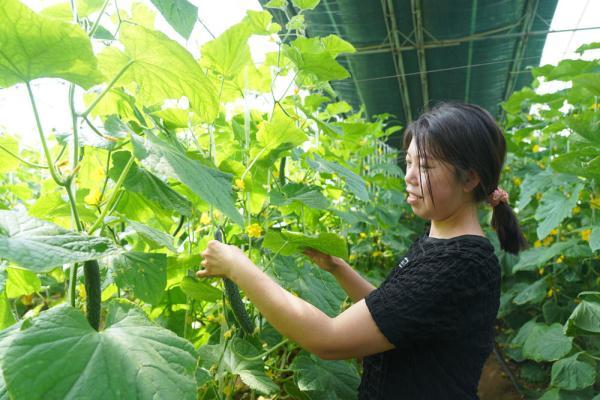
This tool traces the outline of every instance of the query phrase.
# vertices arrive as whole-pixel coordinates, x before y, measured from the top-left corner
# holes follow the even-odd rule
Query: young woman
[[[475,105],[458,103],[442,103],[407,126],[404,137],[407,201],[416,215],[430,221],[430,231],[417,238],[408,251],[379,287],[375,288],[341,259],[310,249],[304,251],[319,267],[332,273],[353,301],[353,305],[335,318],[331,318],[309,303],[287,292],[248,259],[239,248],[214,241],[208,243],[199,277],[224,276],[234,281],[276,329],[308,351],[324,359],[345,359],[365,356],[359,394],[360,399],[477,399],[477,387],[484,362],[492,350],[493,328],[499,305],[500,289],[500,266],[493,247],[484,234],[478,218],[478,204],[486,200],[493,208],[492,226],[503,249],[516,254],[526,243],[515,216],[508,204],[508,194],[497,187],[506,152],[505,140],[500,129],[487,111]]]

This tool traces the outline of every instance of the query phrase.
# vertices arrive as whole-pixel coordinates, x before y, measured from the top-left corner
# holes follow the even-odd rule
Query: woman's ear
[[[479,185],[480,181],[479,175],[473,170],[472,169],[467,172],[467,173],[463,186],[465,192],[470,192],[472,191]]]

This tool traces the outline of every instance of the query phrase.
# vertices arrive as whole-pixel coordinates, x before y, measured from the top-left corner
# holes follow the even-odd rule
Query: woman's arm
[[[322,269],[331,273],[336,278],[338,282],[352,300],[355,303],[362,299],[376,288],[365,279],[341,258],[332,256],[311,248],[307,248],[302,252],[305,254]]]
[[[378,329],[364,301],[360,301],[335,318],[331,318],[309,303],[293,295],[281,287],[251,261],[239,248],[211,240],[202,254],[204,270],[197,273],[199,277],[213,276],[217,275],[227,277],[237,284],[273,327],[285,336],[293,340],[303,348],[325,359],[344,359],[363,356],[388,350],[394,347]]]
[[[365,298],[371,291],[375,290],[375,286],[374,286],[364,278],[347,263],[342,259],[336,257],[335,266],[331,272],[341,286],[352,300],[355,303]]]

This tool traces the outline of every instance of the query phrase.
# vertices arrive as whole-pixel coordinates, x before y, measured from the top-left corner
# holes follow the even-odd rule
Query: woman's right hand
[[[332,256],[324,253],[318,250],[312,248],[306,247],[302,252],[306,255],[316,264],[322,269],[330,273],[334,271],[337,267],[340,260],[338,257]]]

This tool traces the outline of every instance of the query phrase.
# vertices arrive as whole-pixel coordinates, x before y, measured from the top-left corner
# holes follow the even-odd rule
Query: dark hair
[[[427,151],[434,157],[455,167],[457,179],[464,181],[471,170],[477,173],[481,181],[473,191],[474,201],[481,202],[488,199],[490,194],[497,188],[506,154],[506,143],[502,131],[488,111],[477,105],[457,102],[438,103],[432,110],[423,114],[416,120],[410,123],[405,130],[403,141],[404,150],[407,150],[413,138],[416,142],[418,161],[427,157]],[[496,232],[502,249],[515,254],[527,247],[527,242],[522,232],[515,214],[508,203],[499,203],[493,210],[491,225]],[[433,200],[431,184],[428,178],[428,191]]]

